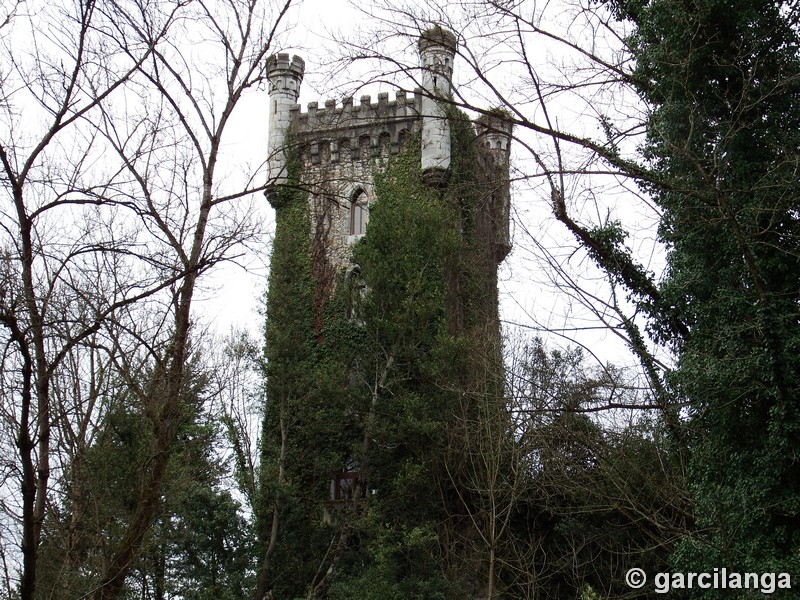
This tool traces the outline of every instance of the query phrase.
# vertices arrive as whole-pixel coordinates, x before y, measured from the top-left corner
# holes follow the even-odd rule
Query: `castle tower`
[[[286,183],[286,133],[291,122],[291,109],[297,102],[304,73],[305,62],[300,57],[294,56],[290,59],[289,54],[277,54],[269,57],[267,61],[267,75],[269,82],[269,112],[268,163],[268,187],[265,194],[272,202],[278,186]]]
[[[265,479],[264,506],[282,507],[260,519],[277,519],[292,535],[279,537],[272,560],[274,596],[294,598],[329,581],[325,569],[334,570],[339,589],[359,590],[367,577],[380,579],[377,589],[401,589],[404,584],[392,578],[406,572],[424,573],[426,590],[468,590],[466,597],[484,597],[478,583],[483,553],[470,554],[477,538],[455,550],[436,527],[464,513],[463,477],[450,467],[468,464],[450,442],[482,413],[506,418],[496,268],[509,251],[509,146],[511,129],[498,111],[471,123],[448,106],[457,40],[454,34],[436,26],[424,32],[418,41],[422,89],[377,95],[309,103],[305,109],[295,104],[303,74],[303,60],[283,53],[270,58],[269,198],[276,215],[266,312],[266,394],[262,440],[262,473],[284,473],[286,485]],[[371,562],[375,545],[389,539],[403,551],[392,550],[390,561],[401,561],[385,570]],[[441,551],[419,552],[418,539],[442,541]],[[470,568],[447,562],[430,569],[430,556],[456,557]],[[335,552],[360,558],[329,561],[331,539],[338,539]],[[469,524],[455,536],[466,540],[474,529]]]
[[[442,188],[449,180],[451,155],[450,128],[445,109],[436,98],[448,99],[451,93],[453,62],[457,44],[457,40],[454,34],[437,26],[423,32],[418,43],[422,73],[422,171],[427,184]]]

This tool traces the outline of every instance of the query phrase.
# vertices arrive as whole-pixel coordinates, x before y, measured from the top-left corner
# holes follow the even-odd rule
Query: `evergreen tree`
[[[188,369],[190,377],[184,388],[183,410],[175,452],[168,465],[167,482],[158,501],[158,517],[142,543],[143,551],[132,566],[132,574],[121,591],[122,597],[164,600],[170,598],[231,600],[243,597],[251,585],[252,567],[248,525],[240,513],[240,505],[222,485],[224,470],[218,459],[215,446],[219,438],[219,424],[207,408],[208,378],[194,359]],[[71,461],[71,470],[62,482],[65,492],[60,518],[47,523],[42,546],[42,562],[36,597],[72,599],[83,595],[96,584],[99,575],[112,556],[112,550],[132,518],[143,487],[143,472],[154,440],[148,429],[148,418],[137,395],[124,385],[117,385],[117,391],[102,400],[108,406],[93,443]],[[143,375],[145,390],[153,396],[161,390],[156,368]]]
[[[675,566],[694,571],[726,566],[741,571],[797,571],[800,564],[800,464],[795,457],[800,443],[800,409],[798,391],[800,372],[800,221],[796,171],[800,160],[800,43],[792,3],[769,0],[621,0],[612,3],[619,17],[632,21],[636,28],[628,43],[638,64],[634,75],[639,92],[651,109],[645,155],[654,171],[648,189],[663,211],[660,235],[668,249],[668,271],[660,287],[663,305],[652,311],[654,335],[674,346],[680,361],[670,380],[673,391],[689,405],[690,481],[696,504],[697,534],[688,537],[675,554]],[[683,332],[673,326],[675,314],[687,326]]]
[[[422,180],[419,139],[413,140],[376,178],[376,200],[371,208],[368,234],[354,247],[353,260],[357,268],[341,277],[332,295],[319,271],[322,241],[310,236],[308,195],[298,188],[282,187],[275,198],[277,225],[267,304],[266,349],[266,403],[261,479],[260,533],[263,548],[262,579],[256,594],[260,599],[269,588],[279,597],[452,598],[477,585],[476,569],[457,569],[465,542],[454,534],[452,516],[463,501],[456,488],[459,445],[452,440],[452,426],[465,403],[493,402],[502,407],[502,377],[496,302],[495,261],[475,234],[480,225],[474,149],[476,136],[467,117],[453,116],[453,176],[445,192],[426,186]],[[349,486],[345,499],[339,492],[345,477]],[[293,163],[290,175],[299,179],[298,164]]]

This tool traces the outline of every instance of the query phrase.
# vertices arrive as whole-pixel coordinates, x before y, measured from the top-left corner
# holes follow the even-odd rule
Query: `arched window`
[[[350,139],[344,138],[339,140],[338,149],[339,161],[350,161],[352,157],[351,154]]]
[[[359,137],[359,158],[362,160],[366,160],[370,158],[371,154],[371,138],[366,135]]]
[[[351,202],[350,211],[349,235],[362,235],[366,233],[366,229],[369,217],[367,193],[362,189],[359,189],[354,195]]]
[[[359,265],[355,264],[348,269],[345,275],[345,294],[346,300],[345,315],[346,319],[359,322],[357,316],[358,309],[366,294],[366,285],[361,277],[361,269]]]
[[[398,145],[401,151],[405,145],[408,140],[409,135],[409,131],[406,129],[402,129],[398,134]]]
[[[382,156],[388,156],[390,151],[391,143],[391,134],[387,131],[381,132],[378,139],[379,151]]]

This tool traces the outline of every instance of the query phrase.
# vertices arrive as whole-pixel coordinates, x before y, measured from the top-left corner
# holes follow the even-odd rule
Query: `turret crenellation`
[[[470,130],[451,93],[457,35],[435,26],[419,38],[419,89],[297,104],[301,70],[287,55],[277,55],[270,63],[270,101],[281,98],[270,126],[289,128],[270,130],[270,149],[274,149],[276,130],[288,147],[279,155],[291,157],[292,176],[275,200],[275,240],[267,308],[266,344],[270,366],[266,384],[267,404],[262,439],[267,458],[279,455],[286,444],[282,428],[283,405],[276,407],[276,398],[314,429],[314,436],[293,440],[294,453],[286,466],[287,478],[303,479],[292,521],[299,531],[276,556],[276,570],[295,576],[285,587],[292,598],[303,592],[303,568],[294,557],[320,535],[320,517],[333,536],[367,513],[391,519],[407,490],[382,485],[410,466],[427,474],[444,468],[442,449],[449,451],[446,438],[424,453],[405,449],[386,460],[372,461],[374,447],[361,443],[365,430],[379,418],[392,425],[398,408],[411,414],[391,435],[401,443],[415,427],[414,406],[401,406],[392,400],[411,393],[437,415],[434,423],[443,431],[482,413],[504,416],[502,347],[498,309],[498,263],[508,252],[508,164],[511,125],[493,110]],[[414,358],[453,356],[455,368],[400,376],[392,366],[397,347],[396,332],[383,326],[388,318],[405,318],[413,331],[402,334],[413,343]],[[482,566],[455,582],[466,599],[493,595],[485,592]],[[456,496],[433,506],[431,513],[463,509],[463,499]],[[461,398],[470,398],[466,413],[449,410]],[[419,520],[413,515],[390,529],[397,532]],[[299,374],[302,380],[287,397],[285,384]],[[470,522],[452,530],[458,535],[475,533]],[[343,570],[344,577],[359,577],[359,564]],[[453,555],[467,561],[475,558],[471,548]],[[368,391],[377,373],[380,399]],[[469,473],[448,483],[469,484]],[[326,451],[326,460],[318,460],[319,447]],[[372,396],[372,410],[363,410]],[[449,552],[444,539],[440,550]]]
[[[477,118],[474,122],[480,156],[487,181],[486,199],[488,211],[492,224],[496,261],[501,262],[511,250],[510,226],[510,153],[513,125],[510,114],[498,110],[486,113]]]
[[[286,166],[286,133],[292,121],[293,109],[296,104],[304,74],[305,64],[302,58],[283,53],[267,57],[267,76],[269,83],[270,106],[269,110],[268,165],[268,181],[265,193],[270,201],[274,201],[278,186],[285,184],[287,175]]]
[[[421,54],[432,48],[442,48],[446,50],[451,54],[454,54],[457,48],[457,38],[455,34],[443,28],[439,24],[421,33],[418,43],[418,49]]]
[[[502,161],[507,163],[510,151],[510,147],[512,136],[513,124],[509,116],[499,112],[494,113],[486,113],[475,119],[474,124],[480,147],[493,152],[496,156],[496,160]]]

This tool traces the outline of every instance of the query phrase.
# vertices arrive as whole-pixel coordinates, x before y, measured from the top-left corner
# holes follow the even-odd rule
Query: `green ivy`
[[[418,136],[375,177],[376,200],[371,204],[368,233],[354,248],[352,261],[359,266],[359,276],[338,279],[334,294],[314,314],[318,282],[313,273],[308,198],[299,186],[281,188],[275,201],[277,224],[267,302],[266,401],[262,471],[264,501],[260,509],[264,541],[275,495],[282,494],[281,535],[272,588],[281,597],[303,597],[326,553],[346,527],[347,549],[338,561],[329,592],[331,598],[348,598],[356,588],[360,597],[440,599],[459,596],[468,586],[442,546],[450,515],[457,511],[457,468],[448,465],[453,453],[452,425],[466,393],[501,398],[502,384],[494,255],[481,235],[484,187],[478,168],[475,135],[468,117],[453,110],[450,116],[452,135],[451,180],[445,189],[434,189],[423,184]],[[333,527],[320,524],[332,476],[350,461],[367,469],[369,497],[358,513],[341,513]],[[275,487],[281,402],[291,415],[286,485]],[[298,160],[290,166],[290,181],[302,180]]]

